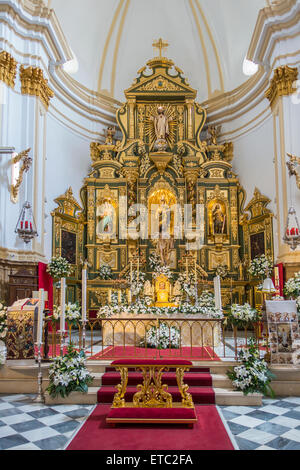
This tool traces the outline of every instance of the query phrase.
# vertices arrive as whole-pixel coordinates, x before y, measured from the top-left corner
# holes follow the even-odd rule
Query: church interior
[[[191,460],[195,450],[300,450],[300,75],[300,0],[62,0],[5,0],[0,2],[0,450],[80,450],[119,451],[120,462],[109,452],[106,463],[123,463],[121,451],[185,452]]]

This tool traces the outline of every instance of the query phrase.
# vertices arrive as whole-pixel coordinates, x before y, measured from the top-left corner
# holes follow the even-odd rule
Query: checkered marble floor
[[[63,449],[80,427],[93,408],[93,406],[63,405],[49,407],[44,405],[36,404],[32,402],[33,395],[0,395],[0,450],[59,450]]]
[[[264,399],[262,407],[240,406],[218,406],[240,450],[300,450],[300,397],[286,397],[288,398],[268,399]]]
[[[92,410],[93,406],[68,405],[48,406],[36,404],[32,402],[33,395],[0,395],[0,450],[61,450],[66,447]],[[239,406],[219,406],[218,408],[240,450],[300,450],[300,397],[288,397],[277,399],[263,399],[263,407]]]

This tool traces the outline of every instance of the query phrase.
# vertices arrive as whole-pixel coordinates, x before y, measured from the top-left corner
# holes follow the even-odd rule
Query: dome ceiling
[[[191,86],[199,91],[198,100],[202,101],[210,98],[217,94],[232,90],[248,79],[243,75],[242,66],[254,29],[259,10],[267,5],[265,0],[125,0],[52,0],[52,4],[69,44],[77,58],[79,63],[79,69],[74,78],[88,88],[106,93],[124,102],[123,90],[131,85],[139,69],[152,57],[158,53],[152,49],[152,41],[161,37],[170,43],[166,55],[174,61],[176,65],[182,69]]]

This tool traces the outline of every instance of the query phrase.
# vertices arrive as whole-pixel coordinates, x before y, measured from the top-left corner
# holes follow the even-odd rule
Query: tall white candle
[[[60,329],[61,331],[65,331],[65,296],[66,280],[67,279],[63,278],[61,280],[61,308],[60,325]]]
[[[82,321],[85,322],[86,322],[87,314],[87,269],[84,267],[82,271]]]
[[[217,309],[222,310],[222,302],[221,291],[221,287],[220,276],[216,276],[214,279],[214,285],[215,301],[215,305]]]
[[[45,298],[45,294],[44,289],[40,289],[39,292],[39,297],[38,312],[38,316],[37,335],[37,342],[39,346],[42,344],[43,334],[43,318],[44,312]]]

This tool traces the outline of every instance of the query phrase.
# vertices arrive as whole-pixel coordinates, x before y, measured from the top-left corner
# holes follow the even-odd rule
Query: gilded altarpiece
[[[81,298],[81,287],[80,278],[81,274],[80,265],[82,262],[84,251],[84,230],[85,222],[81,207],[74,197],[71,187],[66,192],[55,200],[58,206],[52,213],[53,223],[53,246],[52,248],[53,256],[62,256],[68,260],[72,267],[72,271],[67,283],[67,293],[66,297],[69,302],[74,302]],[[54,285],[54,301],[58,304],[58,290]]]
[[[116,113],[118,129],[111,127],[107,129],[105,143],[92,142],[90,147],[92,164],[91,173],[85,178],[81,193],[83,210],[78,219],[62,212],[62,201],[57,200],[60,206],[54,215],[54,231],[53,254],[60,254],[62,226],[66,223],[73,224],[73,232],[79,233],[84,226],[84,234],[79,237],[77,249],[83,259],[87,258],[89,266],[88,293],[88,310],[95,313],[101,304],[107,303],[110,289],[117,287],[115,280],[102,280],[99,276],[99,267],[104,264],[111,266],[115,278],[124,278],[137,254],[147,261],[143,268],[150,274],[149,256],[158,246],[148,237],[152,223],[150,205],[155,204],[159,213],[161,204],[170,207],[178,205],[183,215],[185,203],[192,207],[192,222],[188,231],[184,230],[184,221],[173,214],[170,220],[170,228],[173,243],[167,246],[169,266],[177,273],[182,269],[188,240],[194,242],[197,249],[188,248],[200,276],[212,281],[218,267],[225,266],[228,274],[222,285],[222,295],[224,306],[234,302],[241,303],[249,298],[246,291],[247,279],[244,255],[249,258],[249,239],[246,225],[251,230],[252,224],[240,225],[246,221],[243,217],[243,206],[246,196],[237,176],[232,172],[233,146],[230,142],[219,144],[217,129],[205,126],[207,117],[206,110],[196,101],[197,91],[191,88],[182,71],[168,58],[156,57],[140,70],[132,86],[125,91],[126,102]],[[136,216],[128,209],[136,204],[143,204],[147,211],[148,229],[140,239],[130,231],[130,224]],[[195,239],[194,231],[199,207],[203,217],[200,233]],[[78,280],[79,254],[74,269],[74,281]],[[273,248],[267,239],[266,247]]]

